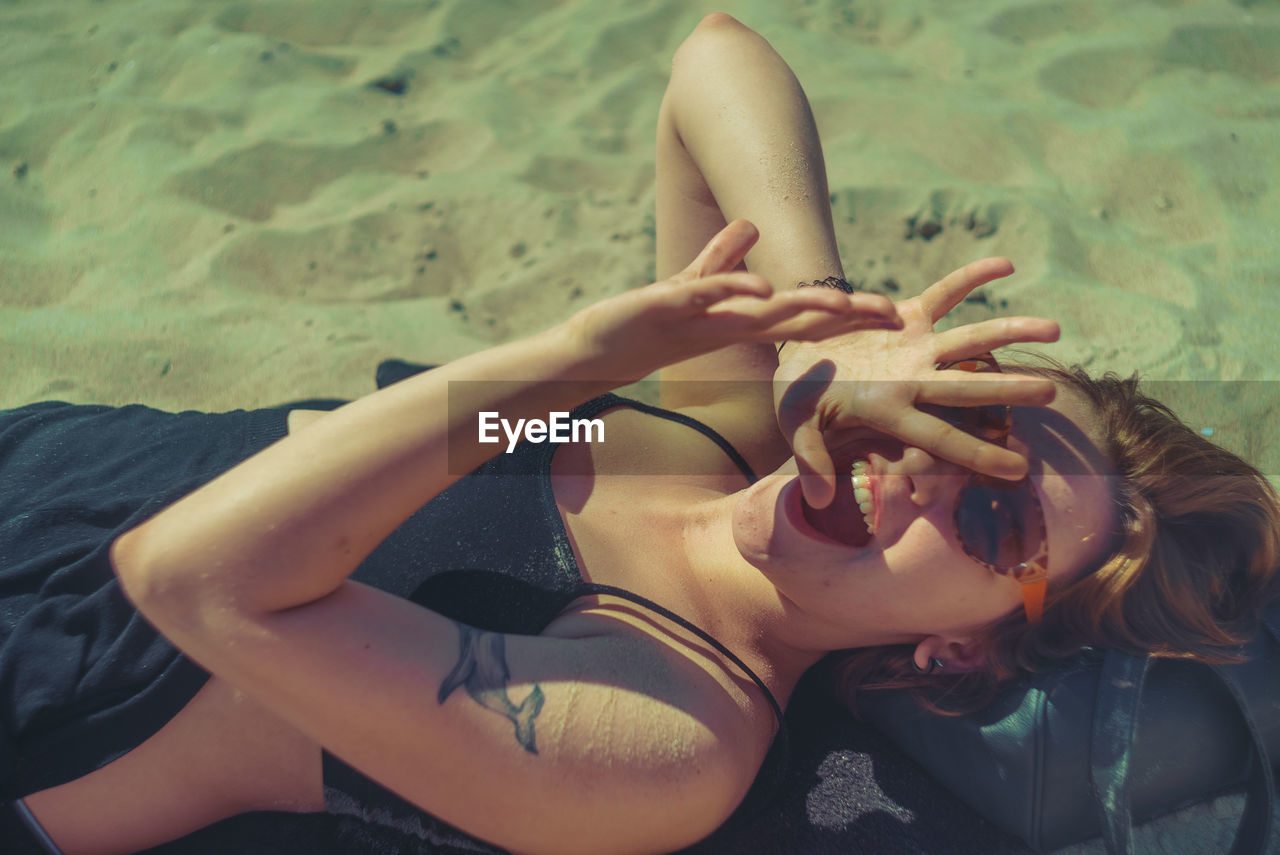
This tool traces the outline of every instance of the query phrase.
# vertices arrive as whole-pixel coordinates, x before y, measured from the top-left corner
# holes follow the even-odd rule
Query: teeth
[[[854,496],[858,504],[868,531],[874,534],[874,505],[872,501],[872,494],[870,488],[870,478],[866,475],[867,463],[864,459],[853,462],[851,469],[851,479],[854,490]]]

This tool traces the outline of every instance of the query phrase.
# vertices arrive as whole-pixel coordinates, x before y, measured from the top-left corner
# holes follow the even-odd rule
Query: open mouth
[[[873,536],[855,496],[851,476],[845,475],[837,479],[835,495],[832,501],[827,507],[820,509],[813,508],[806,503],[798,486],[795,491],[796,497],[792,500],[798,504],[800,514],[809,527],[821,536],[846,546],[861,547],[867,545]]]
[[[872,540],[874,528],[879,522],[880,498],[876,491],[875,482],[860,478],[856,486],[854,479],[861,471],[871,453],[877,452],[886,457],[896,458],[901,456],[903,448],[901,443],[882,435],[874,437],[862,437],[832,449],[837,474],[835,495],[831,503],[823,509],[813,508],[806,503],[797,484],[790,501],[793,523],[808,534],[846,546],[864,547]],[[861,501],[854,491],[861,486]]]

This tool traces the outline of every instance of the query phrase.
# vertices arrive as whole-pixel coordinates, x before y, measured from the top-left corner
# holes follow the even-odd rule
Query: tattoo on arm
[[[438,702],[442,705],[458,686],[464,686],[471,698],[486,708],[503,715],[514,724],[516,741],[529,753],[537,754],[534,723],[544,704],[544,694],[536,683],[530,693],[518,707],[509,698],[507,688],[510,676],[505,657],[505,637],[501,634],[486,632],[455,622],[459,630],[460,652],[458,661],[443,682],[438,693]]]

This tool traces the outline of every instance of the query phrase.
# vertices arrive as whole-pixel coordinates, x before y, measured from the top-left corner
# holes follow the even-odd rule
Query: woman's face
[[[981,565],[964,552],[953,521],[957,498],[972,472],[881,436],[854,440],[836,457],[846,483],[854,458],[866,460],[875,532],[869,537],[848,483],[839,489],[833,508],[822,513],[803,507],[794,459],[741,494],[733,515],[734,539],[742,556],[770,580],[789,608],[801,612],[808,641],[821,649],[913,642],[936,635],[963,641],[967,633],[1023,605],[1020,584]],[[1015,408],[1009,446],[1028,455],[1031,481],[1046,517],[1050,585],[1075,576],[1104,556],[1116,519],[1105,459],[1080,426],[1087,423],[1088,406],[1063,390],[1051,406]]]

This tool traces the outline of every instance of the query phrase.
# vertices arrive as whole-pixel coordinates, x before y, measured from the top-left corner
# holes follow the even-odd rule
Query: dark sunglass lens
[[[971,484],[962,493],[956,515],[957,534],[967,549],[984,562],[1002,567],[1014,566],[1030,558],[1040,545],[1032,541],[1039,534],[1028,531],[1028,515],[1031,511],[1030,484],[1024,481],[1007,489],[983,484]]]

